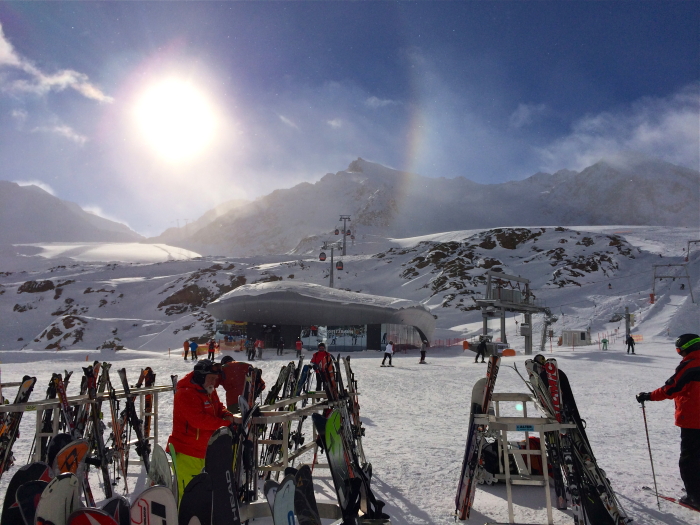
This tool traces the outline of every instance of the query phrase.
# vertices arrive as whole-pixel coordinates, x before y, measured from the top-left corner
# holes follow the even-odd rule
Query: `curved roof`
[[[300,325],[359,325],[389,323],[414,326],[430,341],[435,328],[435,319],[428,309],[420,303],[403,299],[371,295],[330,288],[318,284],[285,282],[273,282],[244,285],[222,296],[208,305],[207,310],[217,319],[227,319],[265,324]]]

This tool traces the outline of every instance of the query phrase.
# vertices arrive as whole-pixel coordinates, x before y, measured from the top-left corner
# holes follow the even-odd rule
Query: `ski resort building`
[[[562,339],[561,346],[567,347],[584,346],[591,345],[592,343],[591,334],[589,330],[585,331],[571,330],[563,330],[562,333]]]
[[[435,318],[428,308],[419,303],[403,299],[352,292],[309,283],[299,283],[276,281],[241,286],[210,303],[206,308],[219,322],[219,326],[232,326],[234,320],[240,328],[244,322],[246,336],[263,339],[266,347],[274,347],[282,336],[285,348],[293,348],[297,338],[301,337],[305,347],[314,349],[318,341],[324,341],[330,351],[348,351],[369,349],[380,350],[390,339],[399,345],[419,347],[422,340],[431,341],[435,327]]]

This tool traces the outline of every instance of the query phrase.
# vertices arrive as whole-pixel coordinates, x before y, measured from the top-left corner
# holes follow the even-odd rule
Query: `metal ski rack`
[[[560,423],[554,419],[543,417],[528,417],[527,408],[527,403],[531,403],[536,407],[538,402],[531,394],[523,393],[493,393],[492,400],[495,414],[483,414],[475,415],[475,423],[483,425],[496,437],[498,453],[499,473],[494,476],[498,481],[503,480],[506,485],[508,508],[509,524],[516,524],[514,516],[512,493],[512,485],[531,485],[544,486],[547,516],[547,525],[553,525],[553,518],[551,497],[549,483],[548,465],[545,444],[545,433],[553,431],[561,432],[562,430],[576,428],[575,424]],[[523,417],[501,417],[500,402],[511,402],[522,403]],[[525,449],[511,448],[508,439],[508,432],[525,432]],[[540,456],[543,475],[532,474],[532,460],[524,461],[524,457]],[[539,434],[540,444],[540,450],[530,450],[530,434]],[[514,458],[520,474],[510,474],[510,456]]]
[[[42,437],[54,437],[58,432],[61,403],[59,399],[45,399],[25,403],[0,405],[0,413],[15,412],[36,411],[36,439],[38,440]],[[145,394],[153,394],[153,441],[158,439],[158,393],[172,391],[172,385],[164,385],[134,389],[130,393],[139,397],[143,406]],[[90,400],[88,395],[69,396],[67,400],[69,406],[75,406],[97,402],[108,401],[109,397],[108,392],[97,393],[94,401]],[[54,410],[52,432],[42,432],[44,411]],[[37,446],[31,460],[32,461],[40,461],[41,452]],[[116,395],[118,399],[126,397],[123,390],[116,390]]]

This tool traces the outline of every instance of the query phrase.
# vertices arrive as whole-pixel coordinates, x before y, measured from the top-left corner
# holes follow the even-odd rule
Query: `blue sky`
[[[463,2],[7,2],[0,4],[0,179],[42,183],[58,196],[128,224],[143,234],[155,234],[185,218],[194,219],[216,204],[235,198],[252,198],[341,170],[358,157],[432,177],[464,177],[487,184],[522,178],[541,170],[580,169],[617,150],[635,150],[698,170],[700,4],[696,2]],[[183,87],[173,99],[167,91],[148,91],[169,81]],[[170,132],[184,124],[186,134],[171,137]],[[166,114],[149,112],[149,107],[162,107]]]

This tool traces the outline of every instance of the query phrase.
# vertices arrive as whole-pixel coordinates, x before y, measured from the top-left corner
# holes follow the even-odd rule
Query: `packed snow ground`
[[[455,348],[429,350],[427,365],[419,365],[417,351],[395,355],[393,368],[380,368],[381,353],[372,351],[352,354],[352,365],[359,382],[361,413],[367,433],[363,443],[368,460],[373,464],[373,487],[378,497],[386,502],[393,524],[454,524],[454,498],[464,450],[472,384],[485,373],[485,365],[473,363],[473,353]],[[680,361],[673,348],[673,338],[658,337],[638,343],[636,356],[626,355],[621,342],[614,343],[606,353],[594,346],[572,350],[555,346],[552,354],[569,377],[582,416],[587,422],[587,431],[600,466],[606,471],[623,506],[639,525],[700,523],[700,515],[663,500],[659,511],[654,497],[640,489],[642,485],[653,485],[642,416],[634,394],[661,386]],[[82,366],[96,359],[114,362],[112,377],[117,380],[116,369],[125,367],[133,382],[142,367],[151,366],[157,374],[157,384],[170,384],[170,374],[184,375],[193,365],[183,360],[178,352],[131,351],[22,351],[2,352],[2,381],[18,381],[27,372],[39,378],[32,399],[42,399],[52,372],[74,371],[68,395],[76,394]],[[659,491],[677,497],[682,495],[678,471],[679,431],[673,424],[673,402],[647,403],[647,415]],[[505,485],[479,486],[470,523],[508,522]],[[543,488],[514,486],[515,520],[522,523],[546,523]],[[515,364],[523,371],[524,355],[503,358],[495,392],[527,392],[524,385],[511,366]],[[268,348],[262,361],[256,361],[269,388],[282,366],[295,357],[291,350],[281,358]],[[26,461],[34,433],[34,412],[27,412],[22,422],[21,437],[13,449],[19,466]],[[159,443],[165,446],[172,422],[172,393],[164,393],[159,398],[160,423]],[[314,473],[318,500],[332,500],[334,495],[328,472],[317,469]],[[555,511],[555,524],[573,523],[569,512]],[[0,479],[0,497],[2,497],[16,466]],[[93,469],[93,491],[98,499],[102,493]],[[255,522],[264,525],[272,521],[263,519]],[[132,489],[137,485],[132,477],[129,484]],[[5,394],[14,397],[14,388]]]

